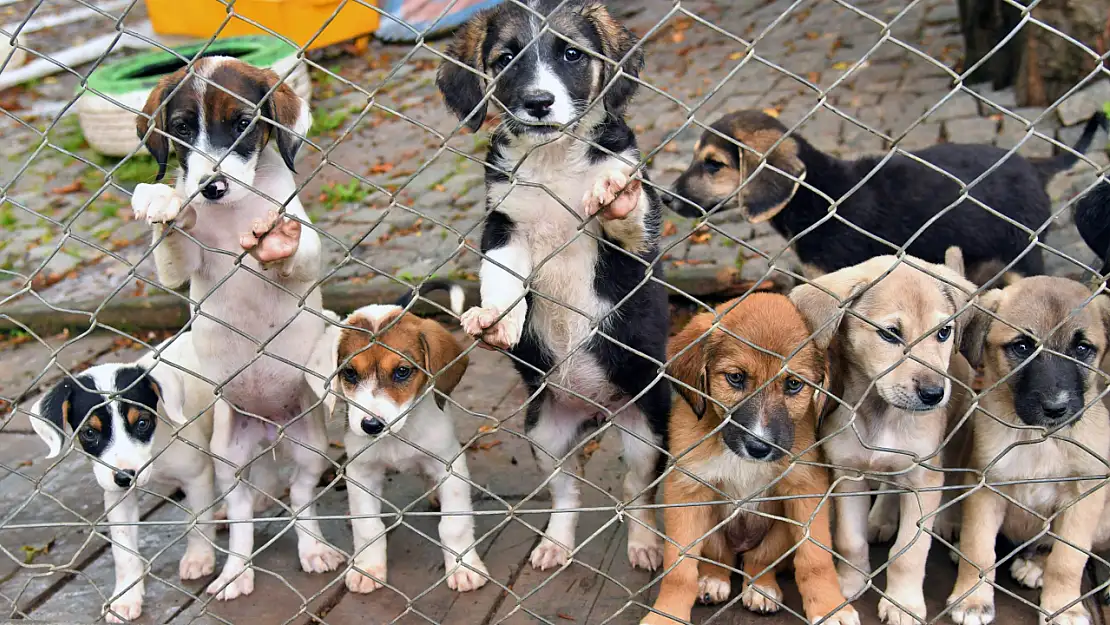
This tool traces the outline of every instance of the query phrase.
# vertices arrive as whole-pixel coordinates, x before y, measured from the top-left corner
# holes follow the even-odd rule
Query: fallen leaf
[[[337,441],[329,441],[329,447],[336,449],[345,449],[345,444],[341,441],[335,440]]]
[[[728,58],[731,60],[738,60],[744,56],[744,53],[742,52],[737,51],[730,54]]]
[[[382,162],[374,165],[370,167],[369,172],[371,174],[377,174],[388,173],[394,168],[394,164],[390,162]]]
[[[819,38],[820,34],[814,31],[808,31],[804,33],[804,37],[808,40],[815,40]]]
[[[767,107],[761,110],[763,113],[771,117],[776,118],[779,116],[779,112],[777,108],[771,107]]]
[[[583,457],[587,460],[591,458],[594,453],[600,448],[600,443],[595,439],[588,442],[582,449],[581,453]]]
[[[807,79],[812,83],[816,83],[820,82],[820,73],[815,71],[810,71],[807,75]]]
[[[84,183],[80,178],[67,185],[53,189],[51,192],[56,195],[66,195],[76,193],[84,190]]]
[[[832,65],[834,70],[843,71],[850,67],[850,63],[843,61],[838,61]]]
[[[703,226],[690,235],[691,244],[700,245],[705,244],[709,242],[712,236],[712,233],[708,227]]]
[[[496,426],[487,425],[483,425],[478,428],[478,433],[488,433],[492,432],[496,430]]]
[[[665,220],[663,225],[662,236],[674,236],[677,232],[677,226],[673,222],[669,220]]]
[[[685,33],[681,31],[677,31],[671,34],[671,41],[676,44],[681,43],[685,40]]]
[[[477,444],[476,448],[483,451],[491,449],[502,444],[502,441],[498,440],[494,440]]]
[[[577,620],[573,617],[564,613],[561,612],[557,613],[557,618],[558,618],[562,620],[572,621],[572,622]]]
[[[19,467],[27,467],[32,466],[33,462],[29,460],[25,460],[18,464]]]

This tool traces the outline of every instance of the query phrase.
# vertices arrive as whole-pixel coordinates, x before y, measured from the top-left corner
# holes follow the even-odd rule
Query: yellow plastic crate
[[[252,20],[287,38],[302,48],[312,39],[309,50],[373,33],[379,25],[379,14],[367,5],[377,6],[376,0],[348,0],[345,5],[341,0],[234,0],[232,17],[219,33],[219,37],[267,34],[240,17]],[[219,0],[146,0],[149,16],[154,30],[157,34],[209,38],[220,27],[228,13],[228,4]],[[311,39],[326,22],[328,26],[317,38]],[[331,19],[342,4],[338,15]]]

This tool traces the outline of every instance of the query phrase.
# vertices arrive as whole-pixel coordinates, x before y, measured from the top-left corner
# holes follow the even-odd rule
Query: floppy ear
[[[455,338],[437,322],[425,319],[419,338],[423,353],[423,367],[429,375],[437,375],[435,385],[437,392],[435,399],[441,410],[446,402],[446,396],[450,394],[462,379],[468,365],[468,357],[459,358],[462,350]]]
[[[287,83],[282,82],[271,94],[265,110],[266,116],[282,126],[271,125],[272,131],[277,133],[278,150],[289,170],[295,172],[295,157],[312,124],[312,118],[308,103],[301,98]],[[273,70],[266,70],[268,85],[270,89],[281,79]]]
[[[32,406],[30,421],[33,429],[48,446],[47,459],[51,459],[59,455],[65,436],[66,425],[69,421],[74,383],[69,377],[65,377]]]
[[[164,107],[156,113],[156,109],[163,103],[168,94],[172,93],[177,85],[179,77],[176,73],[162,78],[150,93],[141,114],[136,117],[136,128],[138,136],[155,159],[158,165],[158,172],[155,181],[161,181],[166,173],[169,154],[169,140],[165,134],[167,113]]]
[[[483,98],[485,81],[480,74],[484,69],[483,50],[490,20],[490,13],[483,11],[465,23],[458,31],[446,51],[449,58],[443,61],[438,70],[436,84],[443,95],[447,106],[472,131],[478,131],[485,119],[488,103]]]
[[[690,406],[700,420],[706,413],[709,403],[707,342],[711,339],[709,335],[703,336],[713,323],[716,317],[711,311],[695,316],[678,335],[671,339],[668,345],[668,359],[667,374],[682,384],[672,381],[672,386]]]
[[[644,55],[641,47],[636,47],[638,40],[631,32],[612,16],[604,5],[598,2],[590,4],[583,10],[582,15],[594,28],[602,45],[602,53],[611,63],[605,61],[601,84],[603,89],[608,88],[604,97],[604,103],[606,110],[616,117],[622,116],[639,86],[637,80],[644,66]],[[617,71],[612,63],[620,63],[621,72],[633,79],[622,76],[613,81]]]
[[[960,351],[975,370],[982,365],[987,338],[995,317],[990,313],[996,313],[1002,300],[1002,290],[994,289],[981,294],[977,301],[977,306],[973,306],[968,312],[970,318],[966,323],[960,342]]]
[[[843,305],[855,299],[864,288],[896,262],[895,257],[883,256],[874,258],[863,263],[827,274],[808,283],[796,286],[788,296],[802,314],[811,333],[816,347],[823,352],[827,349],[839,330],[843,315]]]
[[[184,384],[181,372],[172,366],[165,364],[159,364],[148,371],[148,375],[145,379],[159,399],[163,410],[172,422],[180,424],[186,424]]]
[[[742,212],[751,223],[760,223],[775,217],[793,198],[806,174],[805,165],[798,156],[799,146],[795,139],[789,137],[772,150],[771,146],[782,136],[781,132],[764,130],[739,138],[746,148],[737,146],[741,174],[740,203]],[[760,163],[765,160],[767,164],[759,171]],[[790,177],[776,171],[768,166],[776,168]]]

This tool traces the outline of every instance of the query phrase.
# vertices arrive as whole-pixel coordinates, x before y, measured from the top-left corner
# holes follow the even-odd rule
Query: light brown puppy
[[[963,348],[971,364],[983,367],[985,389],[973,417],[971,467],[983,477],[963,503],[960,565],[957,582],[948,600],[954,622],[964,625],[982,625],[994,619],[995,542],[999,531],[1017,543],[1039,538],[1052,550],[1045,556],[1016,560],[1011,570],[1023,585],[1042,586],[1040,622],[1050,621],[1059,625],[1084,625],[1092,622],[1086,608],[1079,601],[1084,568],[1090,551],[1110,548],[1110,517],[1105,513],[1106,491],[1103,479],[1079,480],[1074,479],[1106,475],[1110,447],[1110,427],[1106,405],[1100,399],[1105,377],[1096,367],[1106,353],[1110,308],[1106,296],[1094,297],[1084,285],[1063,278],[1031,277],[981,295],[979,312],[964,336]],[[1062,541],[1043,535],[1049,530]]]
[[[835,546],[842,559],[838,564],[841,589],[847,597],[857,598],[866,588],[871,574],[868,543],[869,478],[876,479],[909,491],[899,496],[898,534],[891,550],[885,595],[878,605],[880,620],[893,625],[911,625],[927,617],[923,587],[931,530],[941,503],[944,478],[941,450],[952,445],[946,438],[950,424],[959,422],[967,410],[965,392],[972,378],[966,362],[957,352],[961,313],[975,287],[961,275],[963,262],[957,249],[947,253],[948,266],[933,264],[911,257],[880,256],[795,288],[790,297],[819,334],[835,335],[836,357],[832,365],[841,401],[823,422],[820,433],[825,457],[836,468],[837,493],[857,495],[837,497]]]
[[[689,621],[694,601],[721,602],[730,596],[730,574],[737,552],[744,552],[743,572],[754,581],[743,590],[742,603],[751,610],[766,613],[779,610],[783,594],[775,579],[776,564],[795,546],[792,559],[807,619],[835,625],[859,625],[859,616],[839,591],[832,559],[828,506],[824,503],[830,486],[827,470],[820,466],[814,436],[818,404],[824,397],[815,390],[826,374],[823,350],[808,340],[810,333],[801,315],[785,296],[758,292],[695,317],[669,344],[670,373],[682,398],[674,403],[670,423],[669,451],[676,459],[664,483],[666,542],[664,556],[665,575],[653,610],[642,623],[657,624]]]

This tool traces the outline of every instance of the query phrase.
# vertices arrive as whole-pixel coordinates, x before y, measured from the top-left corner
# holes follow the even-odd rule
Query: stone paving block
[[[941,124],[925,122],[917,125],[896,143],[901,149],[909,151],[919,150],[934,145],[940,141]]]
[[[992,143],[997,133],[997,122],[989,118],[974,118],[953,120],[946,122],[944,127],[948,141],[955,143]]]
[[[1104,104],[1110,100],[1110,81],[1104,80],[1097,80],[1069,97],[1057,106],[1056,111],[1062,123],[1066,126],[1071,126],[1085,121],[1098,111],[1102,110]]]
[[[972,95],[965,93],[956,93],[943,102],[940,107],[934,110],[928,118],[929,121],[940,122],[955,119],[977,117],[979,108],[977,99]]]

